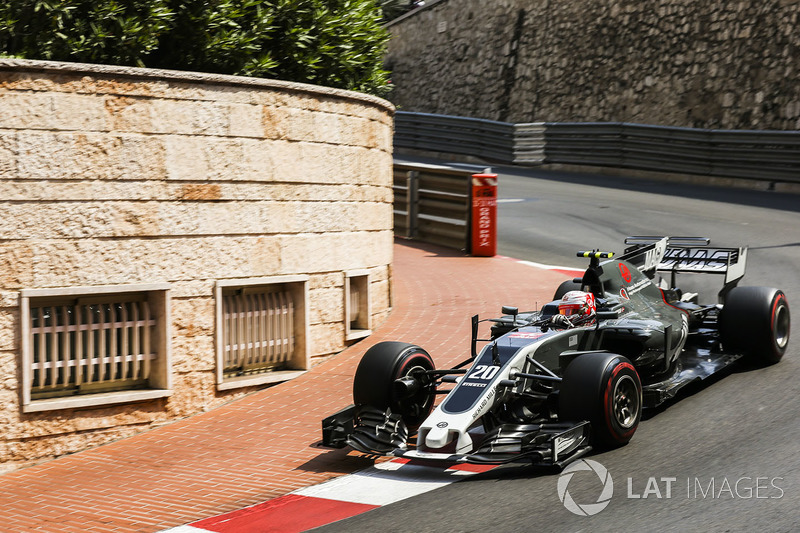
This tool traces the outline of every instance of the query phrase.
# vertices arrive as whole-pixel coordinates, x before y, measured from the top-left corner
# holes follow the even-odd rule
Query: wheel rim
[[[639,409],[639,398],[638,389],[635,382],[631,376],[623,375],[616,383],[614,387],[612,410],[615,420],[622,428],[627,429],[631,428],[636,422]]]
[[[789,313],[787,307],[784,305],[779,305],[775,312],[774,325],[774,329],[775,341],[779,349],[784,349],[788,343],[790,326],[789,325]]]
[[[412,426],[420,424],[427,415],[433,402],[433,398],[430,393],[427,387],[421,387],[413,396],[396,401],[396,407],[399,408],[399,413],[408,419],[407,423]],[[415,372],[420,371],[424,372],[431,369],[419,364],[410,367],[401,372],[398,378],[408,376]]]

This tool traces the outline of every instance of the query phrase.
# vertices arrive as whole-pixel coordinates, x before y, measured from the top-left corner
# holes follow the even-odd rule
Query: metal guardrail
[[[420,113],[397,112],[395,118],[394,146],[423,150],[470,155],[492,160],[510,162],[514,159],[513,147],[515,135],[513,124],[480,119]]]
[[[542,164],[545,158],[546,142],[545,144],[546,127],[544,123],[522,123],[514,125],[513,150],[513,158],[510,162],[517,164]]]
[[[397,112],[395,122],[395,147],[471,155],[504,163],[525,164],[559,163],[687,173],[720,177],[746,178],[800,183],[800,131],[710,130],[624,123],[543,123],[513,124],[460,117],[404,112]]]
[[[800,182],[800,131],[707,130],[622,123],[546,123],[545,128],[545,162],[607,166],[729,177]]]
[[[433,165],[402,163],[395,162],[394,167],[394,227],[395,235],[469,251],[470,235],[470,187],[473,171],[455,169]]]

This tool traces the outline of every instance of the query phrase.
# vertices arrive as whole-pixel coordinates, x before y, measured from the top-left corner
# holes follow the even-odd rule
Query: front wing
[[[588,421],[533,424],[504,424],[486,433],[476,432],[473,437],[475,444],[473,451],[461,454],[442,451],[419,450],[414,445],[414,439],[409,439],[409,433],[401,418],[389,412],[365,407],[358,409],[352,405],[323,420],[323,445],[333,447],[348,446],[363,453],[375,455],[392,455],[423,460],[457,463],[492,464],[503,464],[513,462],[524,462],[539,466],[548,466],[561,468],[590,451],[590,425]]]

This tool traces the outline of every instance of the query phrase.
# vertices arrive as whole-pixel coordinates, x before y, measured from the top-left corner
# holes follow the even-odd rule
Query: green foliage
[[[26,58],[133,65],[143,65],[141,58],[157,47],[159,35],[166,30],[173,16],[166,7],[166,2],[162,0],[117,1],[55,0],[5,0],[0,6],[0,50],[9,55]]]
[[[381,26],[381,10],[374,0],[68,0],[7,0],[0,7],[0,52],[19,57],[154,67],[275,78],[343,88],[382,95],[388,90],[388,75],[381,67],[389,35]]]

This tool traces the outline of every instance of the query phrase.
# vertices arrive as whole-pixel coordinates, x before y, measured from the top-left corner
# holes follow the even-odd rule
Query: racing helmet
[[[596,313],[596,304],[594,294],[578,290],[570,291],[564,294],[558,305],[559,314],[569,317],[573,323],[589,320],[594,318]]]

